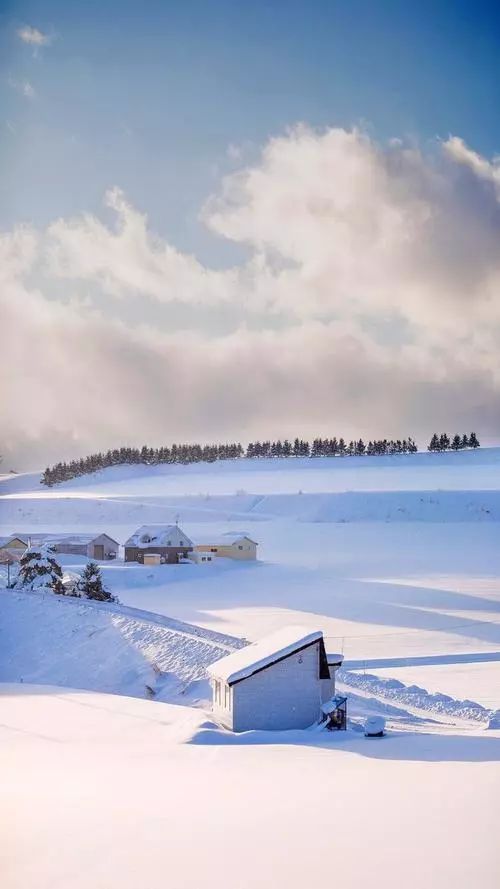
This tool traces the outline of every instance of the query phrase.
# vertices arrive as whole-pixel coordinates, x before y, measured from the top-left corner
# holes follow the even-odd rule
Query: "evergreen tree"
[[[101,572],[99,565],[91,560],[86,565],[76,584],[75,589],[73,594],[78,597],[90,599],[98,601],[113,602],[117,601],[113,595],[103,587]]]
[[[477,437],[475,432],[470,433],[469,442],[469,447],[476,449],[476,448],[480,447],[480,443]]]
[[[435,432],[432,436],[432,437],[428,446],[428,450],[431,452],[435,452],[439,450],[440,449],[440,445],[438,436]]]
[[[455,434],[451,443],[451,448],[456,451],[458,451],[462,446],[462,440],[460,435],[456,434]]]
[[[439,450],[441,451],[445,451],[449,449],[450,447],[450,441],[449,437],[446,433],[442,433],[440,436],[439,443]]]
[[[19,589],[42,592],[49,591],[64,595],[65,591],[62,581],[62,569],[54,557],[54,549],[47,545],[37,547],[33,546],[28,548],[21,558],[15,588]]]
[[[465,449],[469,447],[469,440],[467,434],[464,434],[462,438],[461,447],[463,449]]]

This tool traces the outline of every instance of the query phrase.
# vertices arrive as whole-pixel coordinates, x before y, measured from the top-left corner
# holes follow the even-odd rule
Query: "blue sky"
[[[201,204],[233,164],[227,156],[228,145],[243,146],[244,158],[253,158],[268,137],[301,120],[315,126],[348,126],[362,122],[376,138],[407,137],[424,140],[457,132],[479,152],[491,155],[500,151],[500,10],[499,3],[373,0],[322,0],[243,3],[214,0],[164,0],[72,3],[47,1],[2,3],[0,56],[2,60],[0,101],[3,112],[0,225],[27,220],[43,225],[56,216],[98,210],[106,187],[119,184],[136,206],[147,209],[154,229],[207,261],[224,262],[227,246],[210,237],[197,220]],[[16,30],[26,22],[54,37],[50,45],[35,52],[16,37]],[[37,96],[32,100],[20,95],[11,83],[30,82]]]

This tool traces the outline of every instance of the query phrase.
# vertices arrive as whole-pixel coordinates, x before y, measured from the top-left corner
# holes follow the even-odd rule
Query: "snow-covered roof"
[[[221,659],[208,667],[208,672],[211,677],[233,684],[263,669],[305,647],[323,638],[322,631],[311,631],[308,627],[298,626],[287,626]]]
[[[328,665],[331,666],[341,665],[344,659],[344,655],[339,653],[331,653],[327,652],[326,656]]]
[[[125,543],[125,547],[147,548],[153,546],[163,547],[172,546],[192,546],[192,542],[188,536],[176,525],[170,524],[166,525],[160,524],[153,524],[151,525],[142,525]]]
[[[221,534],[208,535],[206,539],[197,539],[195,544],[200,545],[231,546],[245,540],[247,540],[256,545],[258,544],[246,531],[228,531]]]
[[[105,536],[114,543],[118,543],[114,539],[101,532],[93,533],[45,533],[36,531],[34,532],[22,532],[12,534],[9,539],[18,538],[27,542],[31,540],[32,544],[39,545],[43,543],[61,543],[79,545],[88,545],[100,536]]]
[[[0,547],[6,546],[15,540],[19,540],[24,543],[26,542],[26,535],[12,534],[8,536],[4,536],[0,537]]]

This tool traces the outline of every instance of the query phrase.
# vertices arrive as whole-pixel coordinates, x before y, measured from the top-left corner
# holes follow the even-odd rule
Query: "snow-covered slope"
[[[7,889],[147,889],[217,887],[221,889],[300,889],[332,883],[350,889],[366,886],[388,889],[432,887],[439,889],[497,889],[500,863],[497,838],[500,744],[498,733],[434,731],[428,724],[410,732],[394,717],[388,738],[371,741],[356,733],[252,733],[233,739],[208,727],[202,713],[189,708],[40,686],[4,688],[1,698],[2,796],[2,888]]]
[[[159,700],[172,700],[179,696],[186,700],[208,700],[209,696],[206,667],[242,644],[239,640],[186,624],[115,605],[87,602],[46,594],[1,591],[0,596],[0,677],[3,682],[23,682],[48,684],[144,697],[152,690]]]

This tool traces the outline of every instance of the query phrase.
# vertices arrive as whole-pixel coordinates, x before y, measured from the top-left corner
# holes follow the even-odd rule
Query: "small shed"
[[[22,537],[15,535],[0,537],[0,553],[6,557],[11,555],[17,561],[24,553],[28,545],[26,540]]]
[[[189,553],[189,559],[196,564],[202,564],[204,563],[213,564],[215,557],[214,553],[207,551],[203,551],[199,550],[195,547],[191,553]]]
[[[233,731],[240,732],[254,729],[271,730],[303,729],[321,719],[321,705],[335,694],[335,668],[329,669],[322,632],[299,626],[288,626],[215,662],[208,669],[213,691],[213,714],[219,723]]]
[[[193,542],[177,524],[173,525],[153,524],[141,526],[124,544],[125,562],[135,562],[144,563],[144,557],[149,554],[159,555],[161,561],[166,563],[175,564],[181,559],[186,557],[193,549]]]
[[[211,536],[205,541],[196,542],[195,550],[199,552],[210,552],[216,557],[221,557],[239,560],[255,560],[257,557],[257,549],[258,543],[251,538],[250,535],[243,531],[231,531],[218,535]]]

